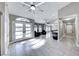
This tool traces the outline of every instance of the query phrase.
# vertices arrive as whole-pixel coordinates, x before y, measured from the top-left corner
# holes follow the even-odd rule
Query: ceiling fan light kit
[[[35,6],[33,5],[31,5],[31,10],[35,10]]]

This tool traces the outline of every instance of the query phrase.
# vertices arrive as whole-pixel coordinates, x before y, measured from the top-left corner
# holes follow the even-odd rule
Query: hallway
[[[14,44],[12,44],[9,48],[9,52],[11,53],[8,53],[12,56],[79,56],[79,51],[78,53],[79,49],[77,46],[76,48],[76,46],[73,39],[71,38],[65,38],[62,40],[58,42],[58,41],[52,39],[52,37],[50,38],[45,38],[45,36],[41,36],[40,38],[36,38],[26,41],[25,40],[22,44],[22,42]],[[36,44],[35,48],[33,48],[33,44]],[[41,41],[43,43],[40,43]],[[32,43],[32,45],[29,44]],[[38,41],[39,43],[37,43]]]

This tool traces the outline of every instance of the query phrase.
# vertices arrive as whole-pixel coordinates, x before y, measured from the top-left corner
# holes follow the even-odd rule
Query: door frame
[[[26,26],[24,25],[28,23],[32,26],[32,23],[30,22],[18,21],[16,20],[12,22],[12,42],[10,42],[10,44],[13,43],[21,41],[24,41],[22,40],[23,38],[18,39],[20,40],[17,39],[17,40],[13,37],[15,37],[14,33],[15,35],[14,30],[15,32],[15,25],[14,27],[15,23],[23,23],[23,29],[26,29],[24,27]],[[23,36],[24,38],[25,40],[25,36],[23,32]],[[30,28],[32,29],[32,27]],[[32,32],[32,30],[30,31]],[[27,39],[29,39],[28,37]]]
[[[58,19],[61,20],[68,18],[75,18],[75,32],[76,38],[75,43],[78,48],[79,46],[79,45],[77,41],[78,41],[78,15],[76,14],[72,14],[74,15],[64,16],[61,18]],[[59,39],[59,37],[58,37],[58,41],[62,40],[64,38]],[[61,34],[57,35],[59,36]]]

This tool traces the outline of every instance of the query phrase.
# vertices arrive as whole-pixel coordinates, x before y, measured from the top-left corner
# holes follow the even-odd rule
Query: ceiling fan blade
[[[36,5],[35,6],[37,7],[45,3],[46,2],[41,2]]]
[[[31,10],[32,9],[28,9],[24,11],[26,11],[26,12]]]
[[[39,11],[43,12],[45,11],[40,9]]]
[[[29,6],[30,8],[30,5],[23,2],[20,3],[26,6]]]
[[[45,11],[39,8],[37,8],[38,11],[43,12]]]

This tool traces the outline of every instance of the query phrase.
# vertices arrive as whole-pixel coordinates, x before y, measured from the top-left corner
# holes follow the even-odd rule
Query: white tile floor
[[[40,38],[36,38],[26,41],[21,42],[11,45],[10,44],[9,51],[9,55],[12,56],[79,56],[79,47],[76,47],[74,39],[72,38],[65,37],[64,39],[58,42],[59,41],[53,40],[51,36],[50,37],[41,36]],[[48,36],[49,32],[47,35]]]

